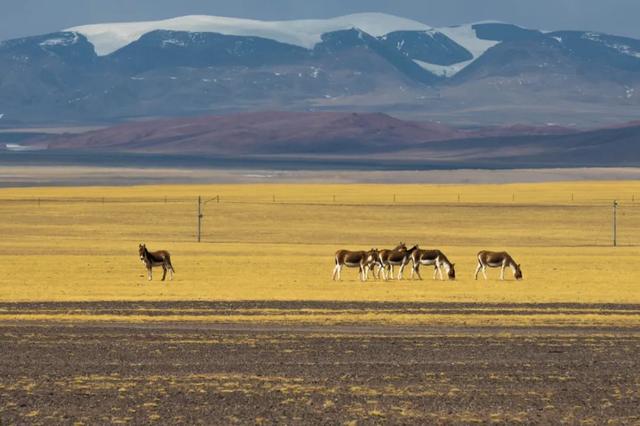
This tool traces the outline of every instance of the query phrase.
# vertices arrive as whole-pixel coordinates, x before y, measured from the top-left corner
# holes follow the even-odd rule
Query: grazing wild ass
[[[384,280],[389,280],[389,272],[393,280],[394,271],[392,266],[400,266],[397,279],[401,281],[403,271],[406,265],[410,262],[411,256],[414,251],[418,250],[417,244],[408,250],[404,243],[400,243],[397,247],[392,250],[383,250],[379,251],[378,262],[381,267]]]
[[[421,265],[430,266],[434,265],[434,270],[433,279],[435,279],[437,274],[439,274],[441,280],[444,280],[442,269],[444,268],[449,280],[455,280],[455,264],[451,263],[441,250],[426,250],[418,249],[411,254],[411,258],[413,265],[411,276],[412,280],[415,272],[420,280],[422,280],[419,270]]]
[[[364,282],[368,279],[368,272],[372,265],[376,263],[378,256],[378,252],[375,248],[368,251],[358,251],[338,250],[335,255],[335,265],[332,277],[333,280],[341,280],[341,272],[343,267],[346,266],[350,268],[359,268],[360,280]]]
[[[168,251],[163,250],[152,252],[148,251],[145,244],[143,243],[139,245],[139,254],[141,261],[146,265],[148,280],[152,281],[152,268],[155,266],[162,266],[163,272],[162,281],[164,281],[168,269],[170,273],[170,280],[172,280],[175,271],[171,263],[170,255]]]
[[[506,267],[511,267],[515,280],[521,280],[523,277],[520,265],[516,263],[514,259],[506,252],[502,252],[480,251],[477,256],[478,264],[475,273],[475,279],[477,280],[478,273],[481,269],[485,280],[487,279],[486,270],[487,267],[496,268],[501,268],[500,280],[504,280],[504,272]]]

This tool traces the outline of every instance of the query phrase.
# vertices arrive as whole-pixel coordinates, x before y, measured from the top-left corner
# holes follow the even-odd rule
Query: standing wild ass
[[[170,255],[168,251],[163,250],[152,252],[148,251],[145,244],[143,243],[139,245],[139,253],[140,259],[145,265],[147,270],[148,280],[152,281],[152,268],[155,266],[162,266],[163,272],[162,281],[164,281],[168,269],[170,273],[170,280],[172,280],[175,271],[171,263]]]
[[[383,275],[384,280],[389,280],[389,271],[392,279],[394,273],[393,266],[400,266],[397,279],[401,281],[404,268],[410,262],[411,256],[414,251],[418,250],[418,246],[416,245],[409,249],[407,249],[406,245],[402,242],[392,250],[380,250],[378,257],[378,262]]]
[[[358,251],[338,250],[335,255],[335,265],[332,277],[333,280],[341,280],[341,272],[343,267],[346,266],[350,268],[359,268],[360,280],[364,282],[368,279],[368,272],[371,267],[376,261],[378,257],[378,250],[374,248],[368,251]]]
[[[475,279],[477,280],[478,273],[481,269],[485,280],[487,279],[486,270],[487,267],[496,268],[501,268],[500,280],[504,280],[504,272],[506,267],[511,267],[515,280],[521,280],[523,277],[520,265],[516,263],[514,259],[506,252],[502,252],[480,251],[477,256],[478,264],[475,273]]]
[[[438,250],[426,250],[418,249],[411,254],[411,258],[413,265],[411,276],[412,280],[415,272],[420,280],[422,280],[419,270],[421,265],[429,266],[434,265],[434,270],[433,279],[435,279],[437,274],[439,274],[441,280],[444,280],[442,269],[444,268],[449,280],[455,280],[456,277],[455,272],[455,264],[451,263],[442,251]]]

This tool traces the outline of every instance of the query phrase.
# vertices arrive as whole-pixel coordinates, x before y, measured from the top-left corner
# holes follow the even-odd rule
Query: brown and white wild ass
[[[411,256],[414,251],[418,250],[418,246],[416,245],[409,249],[407,249],[406,245],[402,242],[392,250],[379,250],[378,262],[381,267],[381,272],[382,270],[384,280],[389,280],[389,272],[393,280],[394,273],[393,266],[400,266],[397,279],[401,281],[404,268],[410,262]]]
[[[411,275],[412,280],[415,272],[420,280],[422,280],[419,270],[421,265],[430,266],[434,265],[434,270],[433,279],[435,279],[437,274],[439,274],[441,280],[444,280],[442,269],[444,268],[449,280],[455,280],[456,277],[455,272],[455,264],[451,263],[442,251],[436,249],[434,250],[426,250],[418,249],[411,254],[411,258],[413,265]]]
[[[170,280],[172,280],[175,271],[172,265],[169,252],[164,250],[152,252],[148,251],[145,244],[143,243],[139,245],[139,252],[140,260],[146,265],[148,280],[152,280],[152,268],[155,266],[162,266],[163,272],[162,281],[164,281],[168,269],[170,273]]]
[[[335,255],[335,265],[332,277],[333,280],[341,280],[341,272],[343,267],[346,266],[350,268],[359,268],[359,272],[360,280],[364,282],[368,279],[368,271],[376,261],[378,257],[378,250],[374,248],[368,251],[358,251],[338,250]]]
[[[480,251],[477,256],[478,264],[475,273],[475,279],[477,280],[478,273],[481,269],[485,280],[487,279],[486,270],[487,267],[496,268],[501,268],[500,280],[504,280],[504,272],[506,267],[511,267],[515,280],[521,280],[523,277],[520,265],[516,263],[514,259],[506,252],[502,252]]]

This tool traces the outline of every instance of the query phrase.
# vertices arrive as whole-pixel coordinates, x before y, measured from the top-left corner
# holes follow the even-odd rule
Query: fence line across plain
[[[591,200],[587,202],[578,202],[572,201],[562,202],[554,201],[533,203],[524,201],[516,201],[515,196],[509,201],[474,202],[458,201],[421,201],[417,200],[403,201],[398,201],[394,193],[392,202],[381,202],[375,199],[370,202],[361,200],[349,202],[346,196],[342,202],[336,202],[336,195],[328,200],[324,197],[286,198],[271,194],[271,202],[267,196],[253,198],[245,196],[240,197],[216,195],[195,197],[189,196],[171,197],[167,196],[149,197],[72,197],[0,198],[0,204],[30,204],[37,203],[39,207],[48,204],[91,204],[152,205],[165,204],[197,205],[197,242],[201,241],[202,231],[202,220],[204,216],[204,204],[214,200],[219,204],[239,205],[302,206],[338,208],[343,207],[373,207],[390,208],[397,207],[452,208],[467,208],[534,209],[574,209],[578,210],[588,208],[614,208],[611,214],[612,224],[611,240],[613,246],[618,246],[619,216],[624,216],[626,211],[640,209],[640,203],[635,203],[635,197],[629,202],[609,200]],[[215,214],[209,211],[209,215]]]
[[[265,199],[251,199],[247,197],[238,197],[214,195],[210,196],[202,196],[202,199],[216,199],[219,204],[277,205],[324,206],[330,207],[349,206],[379,206],[386,207],[399,206],[428,207],[432,206],[447,207],[456,207],[460,206],[469,207],[540,208],[573,208],[596,207],[610,207],[614,201],[613,199],[594,200],[587,202],[566,202],[550,201],[546,202],[508,201],[491,201],[487,202],[473,201],[419,201],[419,200],[387,202],[379,200],[364,201],[360,200],[356,201],[343,200],[339,201],[331,201],[331,199],[300,199],[277,197],[276,201]],[[27,198],[0,198],[0,204],[54,204],[58,203],[73,204],[196,204],[199,196],[186,196],[184,197],[144,197],[134,198],[100,197],[89,198],[85,197],[49,197]],[[640,208],[640,202],[628,202],[616,200],[618,207],[629,208]]]

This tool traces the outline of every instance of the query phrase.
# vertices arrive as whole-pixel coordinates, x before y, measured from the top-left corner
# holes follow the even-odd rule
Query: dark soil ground
[[[117,323],[0,322],[0,424],[102,424],[106,423],[159,424],[201,423],[206,424],[337,424],[354,422],[358,424],[521,423],[551,424],[580,422],[625,424],[640,423],[640,329],[584,328],[420,328],[362,324],[327,326],[216,324],[199,322],[143,324],[127,323],[126,318]],[[47,309],[63,309],[60,304],[2,305],[0,309],[35,313]],[[100,310],[109,310],[109,302],[93,306]],[[127,310],[127,304],[114,304],[113,310]],[[89,305],[73,306],[67,309],[90,309]],[[299,307],[282,303],[283,310]],[[461,312],[474,306],[459,305]],[[207,309],[205,304],[196,305],[195,309]],[[172,304],[161,307],[171,312]]]

